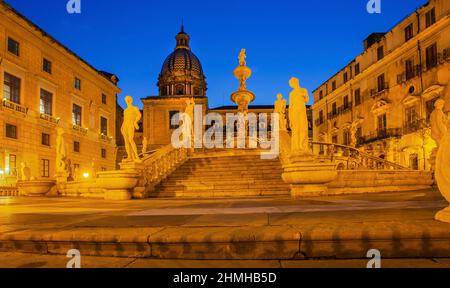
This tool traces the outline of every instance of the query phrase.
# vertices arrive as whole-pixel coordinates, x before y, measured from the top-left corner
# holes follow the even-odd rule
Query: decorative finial
[[[181,29],[181,33],[184,33],[184,17],[182,17]]]

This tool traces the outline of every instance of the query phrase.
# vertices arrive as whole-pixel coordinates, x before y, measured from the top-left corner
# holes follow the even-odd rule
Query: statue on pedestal
[[[31,172],[29,167],[28,167],[26,162],[22,162],[21,165],[21,180],[24,181],[30,181],[31,179]]]
[[[436,159],[435,178],[440,191],[446,200],[450,202],[450,121],[444,113],[443,109],[445,102],[442,100],[438,100],[435,105],[435,110],[432,114],[431,118],[432,126],[432,136],[439,145]],[[437,214],[435,218],[440,221],[450,223],[450,206]]]
[[[56,171],[58,174],[62,174],[67,172],[66,169],[66,154],[65,143],[63,137],[64,133],[64,129],[63,128],[59,128],[57,129],[56,148]]]
[[[275,106],[274,112],[279,114],[280,126],[280,131],[287,131],[287,126],[286,111],[286,107],[287,103],[286,99],[283,99],[283,97],[281,93],[277,95],[277,100],[275,103],[274,108]]]
[[[246,49],[241,49],[241,51],[238,58],[239,58],[239,65],[242,66],[246,66],[246,60],[245,60],[247,56],[246,55]]]
[[[147,152],[148,144],[148,142],[147,137],[143,137],[142,146],[142,154],[144,157]]]
[[[305,89],[300,87],[299,79],[294,77],[289,81],[290,87],[294,89],[290,94],[290,98],[289,119],[291,131],[292,132],[291,139],[291,153],[295,155],[311,154],[309,144],[309,131],[307,113],[306,105],[309,100],[308,91]]]
[[[358,143],[357,133],[359,128],[363,121],[362,119],[358,119],[358,120],[353,121],[350,127],[350,131],[351,145],[352,147],[356,147]]]
[[[142,117],[142,115],[140,111],[137,107],[132,105],[134,99],[130,96],[126,96],[125,100],[127,107],[124,111],[124,119],[123,124],[121,128],[121,132],[123,136],[125,143],[125,148],[128,156],[127,160],[131,162],[135,162],[137,163],[141,162],[138,153],[137,147],[135,141],[134,142],[135,131],[139,129],[139,122]]]
[[[448,118],[443,111],[444,105],[445,105],[445,101],[441,99],[440,99],[436,101],[435,105],[435,109],[432,113],[430,117],[431,123],[431,136],[438,146],[440,146],[440,143],[442,139],[447,131],[447,127],[446,126],[448,119]]]

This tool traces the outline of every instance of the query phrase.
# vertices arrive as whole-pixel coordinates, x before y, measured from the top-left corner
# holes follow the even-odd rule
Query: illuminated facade
[[[116,139],[115,125],[116,121],[116,96],[120,91],[117,85],[118,79],[115,75],[97,70],[39,28],[2,1],[0,1],[0,100],[0,171],[3,181],[14,182],[21,173],[21,163],[25,163],[30,170],[32,179],[55,178],[56,136],[56,129],[61,126],[64,130],[65,150],[72,169],[81,175],[97,171],[115,169]]]
[[[374,33],[364,41],[364,51],[346,66],[314,91],[313,117],[314,121],[314,140],[324,142],[355,146],[373,155],[413,169],[424,170],[431,169],[429,160],[436,145],[430,136],[430,128],[429,117],[434,108],[435,101],[440,98],[446,100],[445,112],[450,110],[449,66],[450,60],[450,0],[432,0],[405,19],[387,33]]]

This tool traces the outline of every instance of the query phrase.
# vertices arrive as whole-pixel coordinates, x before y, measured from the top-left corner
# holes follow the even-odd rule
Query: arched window
[[[185,95],[185,89],[184,85],[177,85],[175,89],[176,91],[176,95]]]
[[[162,87],[161,90],[161,96],[167,96],[168,95],[167,91],[167,87]]]
[[[201,91],[199,87],[194,87],[194,95],[196,96],[200,96],[201,95]]]

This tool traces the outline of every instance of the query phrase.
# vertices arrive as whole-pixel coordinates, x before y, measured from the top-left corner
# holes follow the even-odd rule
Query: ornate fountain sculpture
[[[248,113],[248,107],[250,103],[254,101],[255,97],[254,93],[248,91],[246,85],[246,81],[250,78],[252,74],[252,70],[247,66],[246,60],[246,50],[242,49],[239,55],[239,65],[234,71],[235,77],[239,80],[240,84],[238,91],[234,92],[231,96],[231,100],[238,105],[239,112],[246,114]]]

